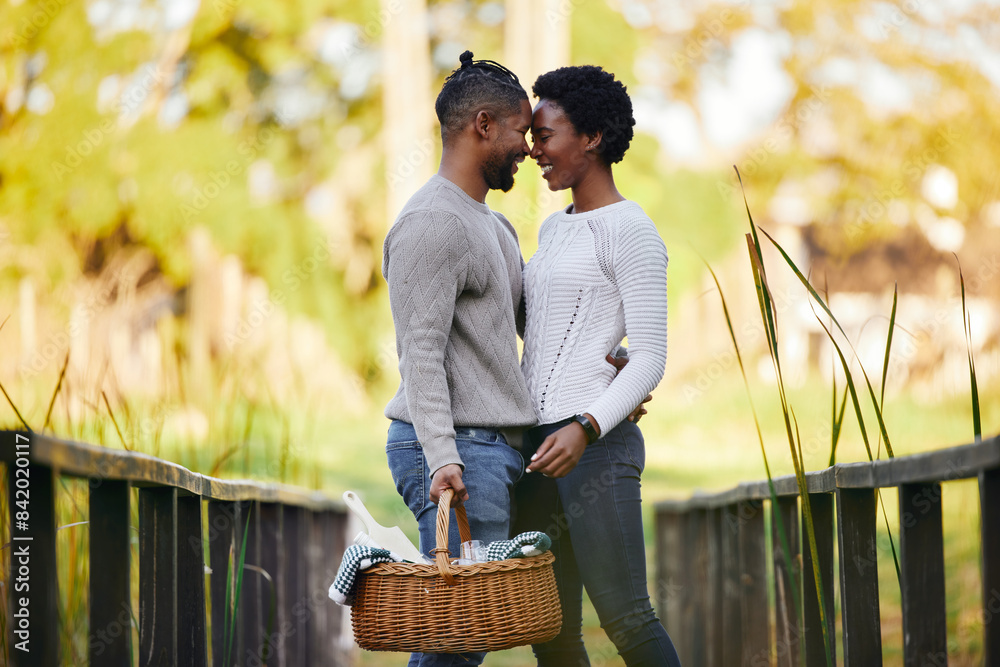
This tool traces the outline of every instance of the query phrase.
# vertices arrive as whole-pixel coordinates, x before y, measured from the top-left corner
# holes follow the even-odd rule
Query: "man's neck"
[[[475,160],[470,160],[466,153],[459,150],[445,148],[437,174],[453,183],[459,187],[474,200],[485,204],[485,199],[489,189],[482,174],[482,169]]]

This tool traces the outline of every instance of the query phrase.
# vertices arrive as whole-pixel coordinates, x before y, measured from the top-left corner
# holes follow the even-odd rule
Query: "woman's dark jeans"
[[[638,426],[627,420],[587,447],[576,467],[564,478],[552,479],[537,473],[526,473],[515,489],[516,514],[512,527],[512,535],[528,530],[543,530],[552,538],[556,576],[564,620],[561,632],[553,641],[532,646],[540,667],[577,667],[591,665],[582,638],[582,593],[584,586],[597,612],[603,628],[628,666],[679,667],[680,663],[673,644],[652,609],[647,588],[645,550],[641,512],[640,475],[645,464],[644,441]],[[523,454],[526,461],[547,436],[570,422],[566,420],[529,430]]]

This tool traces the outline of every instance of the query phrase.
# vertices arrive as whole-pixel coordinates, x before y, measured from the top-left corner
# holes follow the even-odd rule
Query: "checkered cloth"
[[[487,560],[504,560],[508,559],[535,556],[551,549],[551,539],[545,533],[537,531],[527,531],[510,540],[494,541],[487,546]]]
[[[365,570],[377,563],[402,562],[403,558],[386,549],[357,545],[351,545],[345,552],[335,580],[329,589],[329,597],[339,605],[350,606],[353,602],[352,592],[358,571]]]

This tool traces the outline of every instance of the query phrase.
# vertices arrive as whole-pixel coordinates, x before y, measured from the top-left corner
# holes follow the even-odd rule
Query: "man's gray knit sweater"
[[[413,423],[432,475],[446,464],[462,464],[455,443],[455,426],[518,427],[534,425],[535,414],[520,367],[517,346],[517,312],[521,299],[523,262],[514,229],[505,218],[468,196],[460,187],[436,174],[408,201],[385,238],[382,270],[389,290],[401,379],[399,389],[385,409],[386,417]]]

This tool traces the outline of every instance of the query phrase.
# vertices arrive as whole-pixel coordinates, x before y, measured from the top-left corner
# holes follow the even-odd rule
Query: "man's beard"
[[[513,166],[519,157],[523,155],[521,150],[517,149],[503,155],[498,149],[492,152],[483,166],[483,175],[488,188],[492,190],[510,191],[514,184]]]

